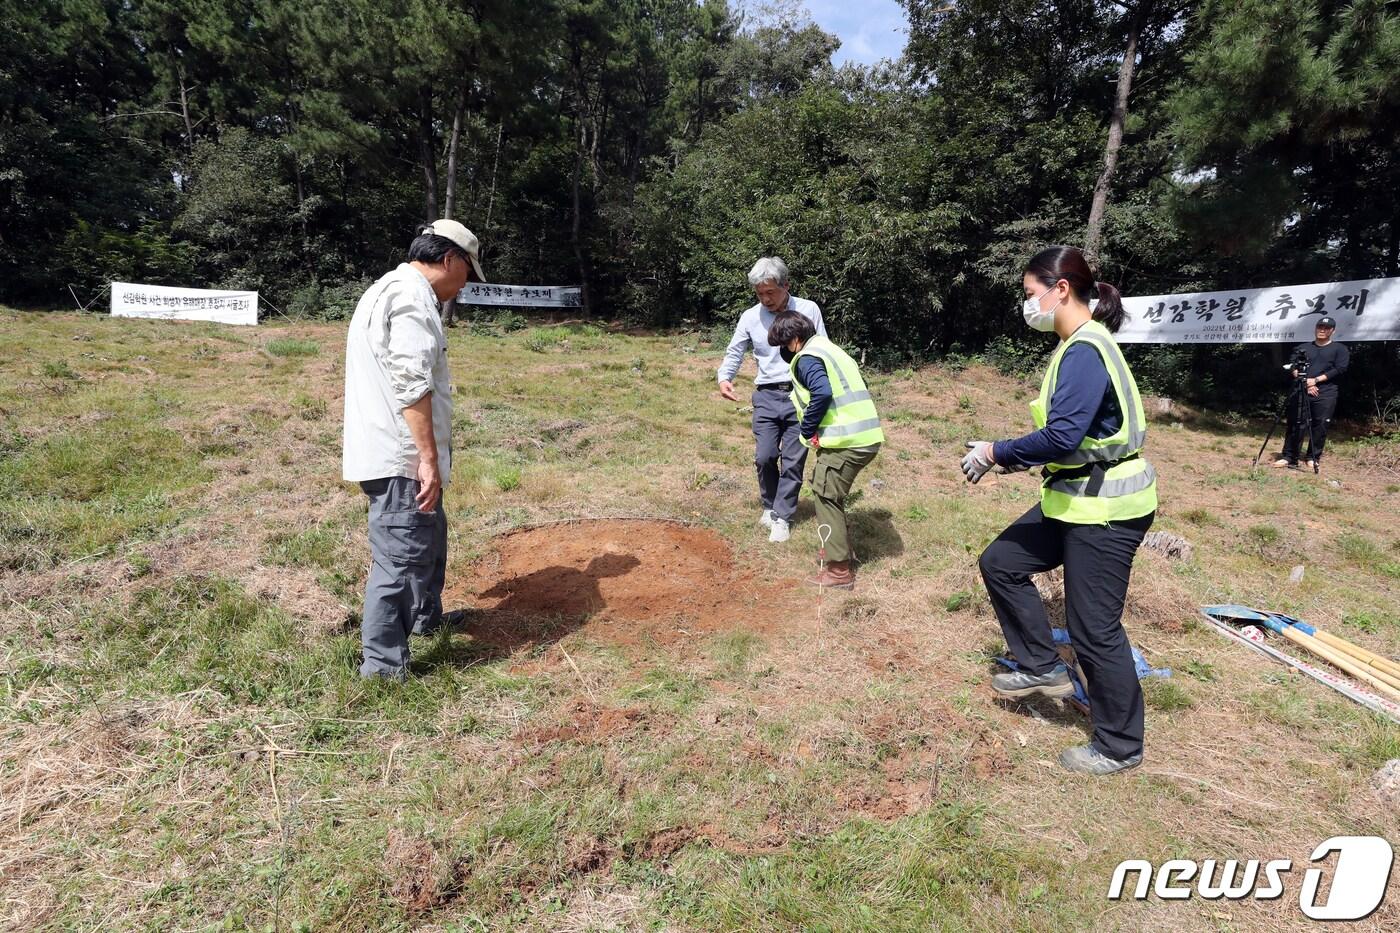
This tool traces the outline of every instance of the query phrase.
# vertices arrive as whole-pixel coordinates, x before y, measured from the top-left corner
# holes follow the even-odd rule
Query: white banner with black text
[[[520,307],[548,307],[571,308],[581,307],[581,291],[580,287],[499,285],[483,283],[470,283],[458,293],[457,302],[461,304],[491,306]]]
[[[211,290],[113,282],[111,286],[111,314],[116,317],[128,317],[201,321],[240,325],[257,325],[258,295],[257,291],[237,291]]]
[[[1119,343],[1224,343],[1303,342],[1313,339],[1317,321],[1326,316],[1336,320],[1335,339],[1344,342],[1400,339],[1400,277],[1356,281],[1144,297],[1126,296],[1123,303],[1128,317],[1115,336]]]

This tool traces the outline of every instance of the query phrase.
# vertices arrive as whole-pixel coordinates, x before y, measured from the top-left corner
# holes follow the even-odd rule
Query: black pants
[[[1304,395],[1308,409],[1311,413],[1312,429],[1305,459],[1321,461],[1328,426],[1337,405],[1338,393],[1335,389],[1329,392],[1321,389],[1317,397]],[[1306,432],[1307,425],[1304,417],[1300,417],[1299,405],[1295,397],[1288,401],[1288,425],[1282,457],[1292,463],[1298,462],[1303,436]]]
[[[1093,744],[1100,752],[1118,760],[1142,753],[1144,733],[1144,699],[1121,618],[1134,555],[1156,514],[1105,525],[1077,525],[1046,518],[1038,504],[1001,533],[980,556],[981,572],[1010,651],[1020,665],[1032,674],[1049,674],[1060,661],[1053,644],[1050,624],[1043,602],[1029,576],[1063,565],[1067,630],[1086,678],[1093,726]]]

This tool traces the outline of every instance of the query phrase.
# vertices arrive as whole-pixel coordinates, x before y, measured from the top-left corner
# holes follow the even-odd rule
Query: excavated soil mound
[[[467,631],[485,642],[508,647],[549,639],[583,627],[597,639],[627,644],[648,641],[663,643],[728,629],[768,630],[783,620],[792,583],[769,584],[734,568],[731,548],[718,534],[704,528],[671,521],[606,519],[558,523],[509,532],[461,579],[471,582],[454,592],[450,586],[444,600],[447,609],[464,604],[475,609]]]

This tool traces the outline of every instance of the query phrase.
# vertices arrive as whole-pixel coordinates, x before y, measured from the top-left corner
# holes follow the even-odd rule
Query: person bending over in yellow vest
[[[776,347],[789,364],[793,386],[791,396],[798,417],[800,443],[816,452],[810,485],[816,498],[816,520],[819,542],[824,542],[819,552],[820,570],[808,582],[816,586],[853,589],[854,575],[844,502],[859,472],[875,458],[884,439],[874,402],[854,360],[825,336],[818,335],[812,322],[796,312],[788,311],[777,314],[768,332],[768,344]]]
[[[1060,765],[1071,771],[1102,775],[1137,767],[1143,759],[1144,700],[1121,617],[1134,556],[1155,515],[1157,497],[1154,467],[1142,456],[1147,422],[1136,383],[1113,336],[1125,316],[1120,295],[1113,286],[1095,281],[1081,252],[1073,247],[1052,246],[1032,257],[1023,275],[1023,318],[1034,330],[1055,332],[1060,338],[1031,411],[1036,431],[1019,438],[995,442],[971,441],[961,467],[972,484],[990,470],[1006,473],[1043,465],[1040,502],[1000,534],[980,556],[980,569],[1007,644],[1020,669],[993,676],[992,688],[1000,697],[1070,696],[1075,688],[1053,645],[1050,621],[1031,576],[1063,565],[1066,621],[1072,645],[1085,674],[1093,729],[1092,743],[1061,752]]]

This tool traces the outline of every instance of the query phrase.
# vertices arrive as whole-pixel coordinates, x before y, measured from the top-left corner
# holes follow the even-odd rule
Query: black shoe
[[[1021,671],[998,673],[992,679],[992,688],[1000,697],[1015,698],[1036,695],[1058,698],[1072,696],[1076,690],[1065,666],[1057,666],[1051,673],[1040,675],[1036,675]]]

